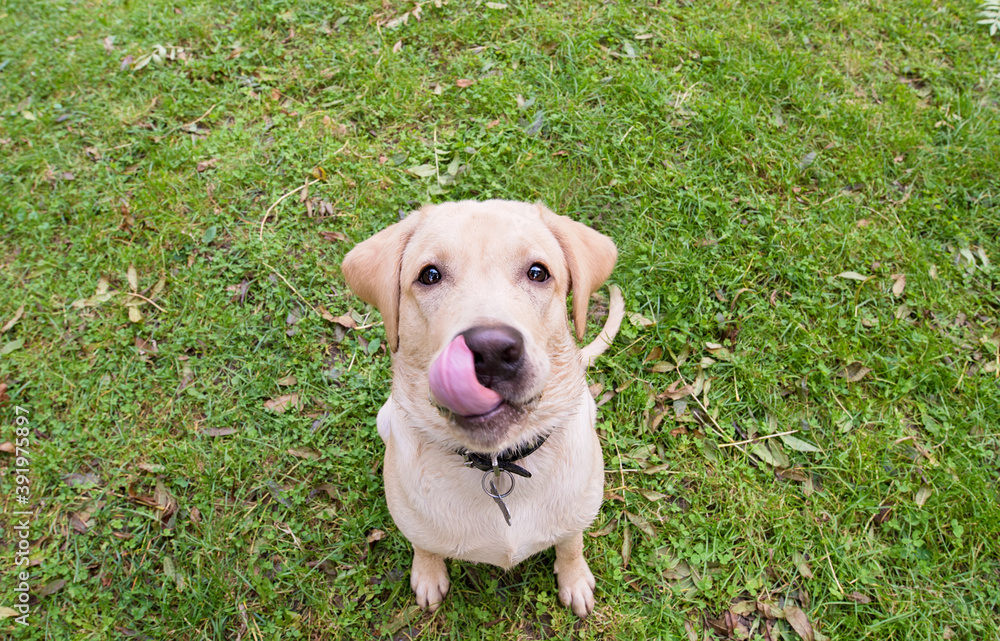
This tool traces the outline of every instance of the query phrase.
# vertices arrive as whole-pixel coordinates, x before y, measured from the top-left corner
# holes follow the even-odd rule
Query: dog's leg
[[[555,545],[556,555],[554,570],[556,574],[560,600],[564,606],[569,607],[579,618],[584,618],[594,610],[594,592],[596,585],[594,577],[583,555],[583,532],[575,534]]]
[[[414,545],[414,557],[411,572],[411,586],[416,596],[418,605],[433,612],[437,609],[448,591],[450,584],[446,565],[443,557],[421,549]]]

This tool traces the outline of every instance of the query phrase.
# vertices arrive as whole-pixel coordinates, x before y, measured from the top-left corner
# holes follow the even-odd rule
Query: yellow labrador
[[[538,204],[495,200],[483,202],[465,201],[424,207],[353,248],[343,260],[343,275],[355,294],[380,310],[393,357],[393,390],[377,417],[378,432],[385,444],[384,477],[388,507],[397,526],[415,548],[410,582],[421,607],[436,609],[449,589],[446,557],[509,568],[532,555],[555,545],[559,599],[581,618],[593,611],[595,580],[583,556],[583,532],[597,516],[603,493],[603,456],[594,428],[596,408],[585,383],[585,367],[612,341],[624,314],[620,291],[613,287],[611,310],[602,335],[582,351],[577,348],[568,325],[566,299],[573,293],[573,320],[578,338],[584,336],[589,296],[609,277],[618,251],[610,238]]]

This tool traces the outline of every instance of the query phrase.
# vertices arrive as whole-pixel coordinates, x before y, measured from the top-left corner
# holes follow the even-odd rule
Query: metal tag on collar
[[[510,495],[514,488],[515,481],[513,475],[508,471],[498,467],[496,455],[493,458],[493,469],[484,472],[481,483],[484,492],[496,502],[508,526],[511,526],[510,513],[503,499]],[[500,493],[497,487],[501,473],[507,474],[510,482],[510,487],[505,493]],[[492,472],[493,478],[489,478]]]

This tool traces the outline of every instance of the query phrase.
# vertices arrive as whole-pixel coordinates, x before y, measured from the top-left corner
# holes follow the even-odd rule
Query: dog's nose
[[[515,380],[521,371],[524,351],[524,342],[522,334],[512,327],[502,325],[475,327],[462,333],[466,344],[473,354],[476,377],[483,386],[490,387],[499,382]]]

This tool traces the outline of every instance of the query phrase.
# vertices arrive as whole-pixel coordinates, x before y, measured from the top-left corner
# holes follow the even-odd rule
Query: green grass
[[[798,639],[788,621],[799,605],[820,639],[998,639],[1000,612],[1000,382],[1000,55],[973,2],[819,3],[506,1],[506,9],[464,0],[422,4],[419,20],[403,2],[10,2],[0,8],[0,327],[23,305],[23,317],[0,337],[0,378],[11,400],[0,408],[0,442],[14,440],[16,406],[29,412],[31,626],[0,619],[2,633],[25,639],[379,638],[726,638],[725,612],[755,638]],[[375,413],[388,392],[389,363],[381,325],[347,333],[317,312],[354,313],[368,326],[379,318],[348,292],[337,267],[349,247],[423,202],[496,197],[543,201],[614,238],[621,254],[612,280],[624,289],[628,310],[656,323],[627,325],[589,377],[614,393],[598,417],[607,466],[608,499],[585,545],[598,585],[598,610],[583,624],[557,603],[551,550],[511,572],[452,562],[452,590],[439,613],[412,618],[408,544],[392,523],[382,495]],[[16,600],[15,457],[2,453],[0,607]],[[662,393],[681,376],[692,383],[701,369],[705,387],[683,410]],[[157,45],[182,47],[184,58],[128,68]],[[300,403],[279,415],[264,402],[294,392]],[[278,203],[259,236],[267,208],[315,175],[326,178]],[[102,277],[114,295],[91,306],[72,303],[93,296]],[[130,322],[128,302],[140,301],[141,322]],[[138,292],[155,303],[128,295],[131,264]],[[430,164],[443,179],[406,170]],[[903,292],[893,294],[894,274],[906,274]]]

